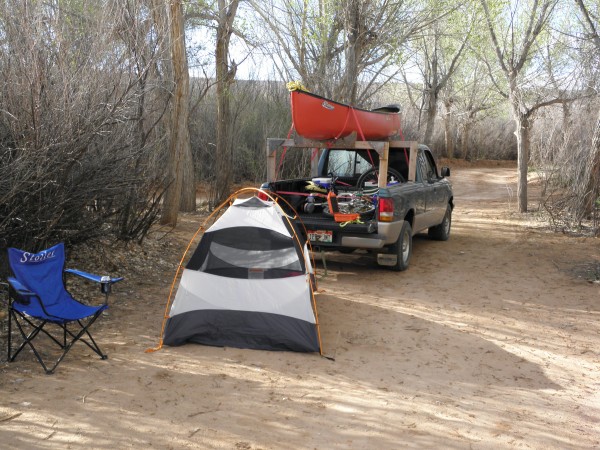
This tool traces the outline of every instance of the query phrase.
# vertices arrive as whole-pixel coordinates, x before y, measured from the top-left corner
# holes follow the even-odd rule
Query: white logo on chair
[[[54,250],[50,251],[43,251],[39,253],[34,254],[27,252],[23,252],[22,256],[19,262],[22,263],[34,262],[35,263],[44,261],[56,257]]]

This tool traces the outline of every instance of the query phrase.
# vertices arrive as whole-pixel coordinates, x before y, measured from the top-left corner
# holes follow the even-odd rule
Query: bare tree
[[[185,168],[191,165],[191,151],[188,125],[189,113],[189,76],[185,43],[185,33],[183,7],[182,0],[169,0],[168,7],[168,14],[169,20],[168,29],[174,87],[172,95],[170,126],[170,139],[168,157],[168,184],[163,206],[163,211],[160,223],[175,226],[182,201]],[[191,181],[193,196],[193,207],[186,201],[184,206],[186,210],[195,210],[195,185],[192,172],[192,181],[187,177],[188,187]]]
[[[425,130],[423,139],[425,143],[431,143],[441,95],[458,68],[462,57],[470,39],[472,28],[476,22],[477,16],[464,8],[457,8],[449,11],[440,11],[441,17],[426,28],[421,31],[419,38],[414,41],[417,50],[419,67],[423,80],[423,88],[422,105],[426,112]],[[448,109],[452,100],[451,96],[446,96],[446,109]],[[448,112],[445,117],[450,118]]]
[[[214,43],[215,81],[217,94],[216,145],[213,152],[215,163],[209,195],[209,202],[213,208],[229,196],[232,183],[233,137],[231,130],[231,86],[235,81],[237,66],[236,62],[230,57],[230,44],[233,35],[242,36],[234,26],[240,0],[218,0],[210,4],[197,3],[187,12],[186,17],[191,20],[196,21],[206,29],[214,29]]]
[[[391,0],[380,0],[368,2],[353,0],[339,0],[332,2],[313,1],[273,0],[262,2],[250,0],[259,17],[267,24],[268,36],[263,36],[263,41],[269,42],[265,51],[274,55],[273,61],[282,79],[291,80],[300,78],[309,89],[323,95],[354,104],[365,104],[386,84],[399,75],[400,68],[397,64],[398,56],[404,43],[420,29],[433,20],[431,13],[422,3],[414,0],[395,1]]]
[[[452,105],[451,116],[457,129],[459,148],[458,154],[464,159],[471,159],[471,131],[477,124],[491,114],[502,116],[502,109],[499,105],[503,104],[504,98],[497,94],[489,80],[487,67],[481,59],[470,50],[465,53],[463,62],[453,78],[453,82],[447,86],[444,95],[452,99]],[[493,153],[490,143],[485,144],[490,150],[489,154]]]
[[[323,2],[288,0],[271,0],[264,2],[249,0],[258,17],[258,22],[266,24],[267,28],[257,27],[255,33],[262,44],[263,53],[270,56],[279,78],[283,80],[293,80],[299,78],[312,90],[326,96],[333,96],[333,80],[339,80],[339,67],[337,60],[343,49],[339,42],[343,24],[337,2]]]
[[[507,21],[503,24],[499,23],[500,16],[492,14],[489,5],[489,0],[480,0],[485,13],[487,27],[492,45],[508,87],[508,92],[504,95],[508,98],[516,128],[518,155],[518,183],[517,192],[519,212],[527,212],[527,178],[530,147],[530,132],[533,113],[539,108],[563,101],[561,98],[538,101],[532,105],[528,105],[523,83],[527,65],[531,60],[535,42],[545,28],[558,1],[554,0],[535,0],[514,4],[514,9],[509,10]],[[520,30],[517,21],[520,15],[524,22],[523,26]],[[500,36],[505,37],[501,41]]]
[[[232,144],[230,128],[231,124],[230,95],[230,86],[234,82],[237,66],[229,57],[229,48],[231,37],[233,33],[233,23],[240,0],[232,0],[227,4],[225,0],[218,0],[216,47],[215,59],[216,69],[217,95],[217,130],[215,183],[212,189],[211,200],[212,205],[215,206],[227,198],[230,193],[232,178]]]

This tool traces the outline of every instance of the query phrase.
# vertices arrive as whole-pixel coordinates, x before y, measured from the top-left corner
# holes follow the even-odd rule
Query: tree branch
[[[486,0],[481,0],[485,15],[488,27],[496,55],[497,55],[498,61],[502,69],[508,76],[509,70],[505,63],[503,54],[500,48],[499,43],[491,18],[488,5]],[[492,80],[494,83],[495,84],[494,80]]]
[[[594,22],[590,16],[589,12],[585,5],[584,6],[583,0],[575,0],[575,2],[578,6],[584,17],[586,21],[590,31],[592,39],[598,51],[600,51],[600,37]]]

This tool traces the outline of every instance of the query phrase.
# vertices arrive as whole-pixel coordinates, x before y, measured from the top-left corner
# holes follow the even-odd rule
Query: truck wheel
[[[392,250],[397,256],[397,260],[395,265],[391,266],[392,270],[401,271],[408,269],[410,259],[412,252],[412,227],[408,221],[404,221],[400,234],[396,243],[392,245]]]
[[[448,240],[450,235],[452,210],[451,206],[447,205],[446,213],[445,214],[442,223],[436,226],[429,228],[428,233],[429,237],[435,240],[444,241]]]

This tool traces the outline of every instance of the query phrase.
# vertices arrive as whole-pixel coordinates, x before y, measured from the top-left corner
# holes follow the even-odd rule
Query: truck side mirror
[[[450,168],[445,166],[441,168],[441,176],[444,177],[449,177],[450,175]]]

